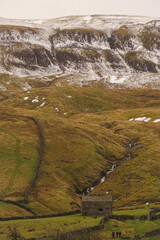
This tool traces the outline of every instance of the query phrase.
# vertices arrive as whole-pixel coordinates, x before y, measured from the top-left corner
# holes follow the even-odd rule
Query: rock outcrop
[[[5,19],[1,19],[0,32],[0,73],[11,74],[19,76],[43,76],[61,74],[81,74],[87,76],[85,80],[104,80],[112,84],[122,83],[122,77],[119,81],[118,76],[127,75],[127,82],[130,76],[143,73],[156,74],[160,73],[160,20],[157,19],[115,16],[94,16],[82,17],[78,16],[45,21],[40,24],[29,21],[16,20],[9,21]],[[117,80],[110,79],[110,76],[117,76]]]

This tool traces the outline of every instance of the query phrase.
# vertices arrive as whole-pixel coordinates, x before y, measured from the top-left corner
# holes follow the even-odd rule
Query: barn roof
[[[105,201],[112,202],[112,196],[83,196],[82,199],[83,202],[92,201],[104,202]]]

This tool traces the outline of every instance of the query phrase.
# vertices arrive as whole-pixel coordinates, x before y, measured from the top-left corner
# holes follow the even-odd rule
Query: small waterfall
[[[83,194],[83,195],[87,195],[93,191],[98,185],[106,181],[107,177],[107,175],[111,174],[116,168],[116,164],[112,165],[112,166],[106,174],[102,176],[100,180],[94,185],[90,187],[88,187],[84,193]]]

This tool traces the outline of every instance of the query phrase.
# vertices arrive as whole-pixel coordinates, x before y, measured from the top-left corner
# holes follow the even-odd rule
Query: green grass
[[[92,226],[96,226],[99,225],[101,217],[94,218],[92,217],[84,217],[79,214],[78,215],[74,215],[62,217],[58,217],[45,219],[27,220],[20,220],[5,222],[0,222],[0,239],[6,239],[10,232],[8,227],[10,227],[12,230],[14,226],[18,229],[17,230],[23,237],[27,238],[47,236],[52,236],[50,235],[56,234],[63,233],[80,229]]]
[[[11,217],[17,216],[15,217],[20,217],[24,215],[26,216],[30,216],[31,214],[26,211],[25,210],[18,207],[14,205],[5,203],[4,202],[0,202],[0,214],[1,212],[0,217],[4,218]]]
[[[148,213],[148,208],[146,207],[147,208],[140,209],[128,210],[114,211],[113,210],[113,214],[118,215],[132,215],[136,216],[147,215]]]
[[[105,225],[105,229],[101,231],[100,235],[102,238],[103,239],[110,239],[112,235],[112,231],[121,231],[122,233],[122,237],[124,237],[126,239],[134,239],[134,236],[137,235],[144,236],[145,233],[153,230],[159,228],[160,222],[160,220],[152,221],[147,221],[131,220],[123,221],[123,222],[116,220],[110,219],[112,220],[107,221]],[[159,236],[155,236],[157,237],[149,238],[145,238],[148,239],[159,239]]]
[[[159,235],[154,236],[149,238],[143,239],[146,240],[158,240],[160,238]]]

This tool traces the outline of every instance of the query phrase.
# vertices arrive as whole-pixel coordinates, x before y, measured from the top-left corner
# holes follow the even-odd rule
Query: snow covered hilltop
[[[17,20],[0,18],[0,74],[7,74],[21,77],[30,76],[47,76],[54,75],[54,77],[66,77],[67,82],[81,85],[90,83],[100,81],[108,87],[113,88],[129,87],[130,88],[134,87],[138,88],[141,87],[160,88],[160,19],[156,18],[129,16],[117,16],[94,15],[90,16],[76,16],[66,17],[48,20]]]

